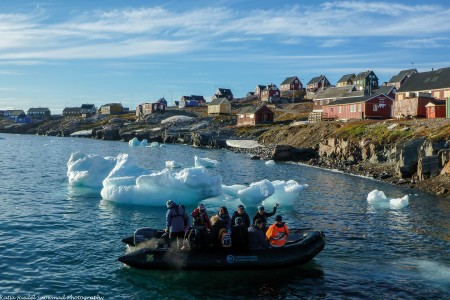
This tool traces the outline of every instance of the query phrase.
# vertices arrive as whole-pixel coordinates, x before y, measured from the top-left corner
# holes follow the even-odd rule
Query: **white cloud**
[[[415,48],[423,40],[430,39],[432,47],[439,47],[440,41],[434,36],[450,33],[450,8],[437,5],[424,5],[404,4],[378,1],[335,1],[312,6],[300,5],[286,7],[243,10],[227,7],[194,8],[180,12],[157,6],[122,10],[114,9],[107,11],[87,11],[78,16],[55,22],[50,22],[51,14],[40,7],[28,14],[0,14],[0,60],[28,61],[39,59],[67,59],[118,58],[180,53],[214,49],[217,41],[222,42],[220,50],[229,51],[234,47],[223,47],[228,43],[232,44],[249,42],[262,43],[266,40],[271,43],[277,43],[291,45],[312,43],[322,47],[335,47],[346,43],[347,38],[362,37],[378,37],[382,39],[403,38],[414,38],[403,47]]]
[[[444,37],[435,37],[434,38],[430,38],[408,39],[400,39],[395,41],[387,42],[386,41],[385,46],[389,47],[402,48],[413,49],[424,48],[428,49],[433,48],[450,47],[450,38]]]

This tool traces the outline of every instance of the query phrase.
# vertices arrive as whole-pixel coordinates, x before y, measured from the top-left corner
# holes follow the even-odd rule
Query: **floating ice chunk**
[[[409,196],[407,195],[401,198],[397,198],[391,199],[387,198],[383,191],[380,191],[376,189],[369,193],[367,197],[367,201],[372,204],[379,207],[395,209],[400,209],[405,207],[409,205]]]
[[[185,168],[177,173],[172,173],[167,169],[154,173],[137,177],[133,183],[130,177],[116,178],[104,181],[104,187],[101,192],[102,198],[121,203],[154,206],[164,206],[166,201],[169,199],[188,205],[195,205],[201,200],[222,195],[222,180],[220,176],[210,176],[204,167]]]
[[[390,199],[390,207],[393,209],[401,209],[409,205],[409,196],[407,195],[403,196],[405,197],[394,199]]]
[[[269,206],[274,205],[277,203],[281,204],[283,207],[288,206],[292,206],[296,200],[299,196],[301,191],[309,186],[306,184],[300,184],[294,180],[285,181],[277,180],[272,182],[273,186],[274,186],[275,190],[274,194],[267,198],[263,201],[263,205],[267,205]]]
[[[268,166],[275,166],[276,165],[274,160],[269,160],[265,162],[265,165]]]
[[[203,158],[196,156],[194,156],[195,164],[196,167],[201,166],[205,167],[206,168],[212,168],[219,164],[220,163],[216,160],[211,159],[207,158]]]
[[[155,147],[159,147],[159,143],[157,142],[152,142],[150,145],[150,147],[154,148]]]
[[[129,141],[129,145],[130,147],[147,146],[148,142],[147,139],[143,139],[141,142],[138,140],[139,139],[135,137]]]
[[[165,164],[166,168],[181,168],[182,166],[183,165],[175,161],[166,161]]]
[[[114,167],[116,163],[116,158],[112,157],[103,157],[96,155],[86,155],[77,151],[76,153],[72,153],[67,164],[68,169],[67,174],[69,182],[69,185],[74,186],[95,187],[99,188],[102,187],[102,182],[104,179],[111,171]]]
[[[238,193],[239,197],[244,205],[249,206],[255,206],[259,204],[266,198],[274,194],[275,188],[269,180],[265,179],[263,181],[251,183],[249,187],[239,190]]]

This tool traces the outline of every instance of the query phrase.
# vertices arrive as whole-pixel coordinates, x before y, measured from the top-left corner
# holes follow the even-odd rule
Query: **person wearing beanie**
[[[287,226],[284,221],[283,223],[282,221],[282,217],[281,215],[277,215],[275,219],[276,222],[273,224],[267,229],[266,236],[271,246],[279,248],[279,247],[283,247],[287,241],[289,233],[289,231]]]
[[[164,231],[169,234],[169,238],[171,247],[173,247],[176,241],[178,248],[181,248],[185,232],[189,226],[189,220],[188,216],[185,211],[184,205],[177,205],[173,200],[169,200],[165,203],[168,209],[166,215],[166,227]]]
[[[253,218],[253,223],[254,225],[257,219],[261,219],[263,222],[263,227],[265,231],[267,228],[267,218],[272,216],[275,215],[276,212],[279,205],[280,204],[276,203],[273,208],[273,211],[270,213],[266,213],[263,205],[258,206],[258,210],[255,214]]]
[[[202,203],[200,203],[196,209],[191,213],[192,218],[193,216],[194,221],[197,219],[201,219],[198,221],[210,231],[212,226],[210,218],[207,212],[206,213],[206,208],[204,204]]]
[[[234,224],[231,228],[231,244],[233,248],[233,249],[240,250],[247,250],[248,248],[249,242],[248,231],[243,221],[243,218],[239,217],[236,217],[235,222],[235,226]]]
[[[237,211],[234,211],[234,212],[231,219],[231,224],[233,224],[234,226],[236,218],[238,217],[242,218],[244,225],[246,228],[250,227],[250,219],[247,213],[246,213],[244,205],[240,204],[242,205],[238,205]]]

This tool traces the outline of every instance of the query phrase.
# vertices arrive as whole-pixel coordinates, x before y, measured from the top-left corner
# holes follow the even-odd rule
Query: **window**
[[[342,113],[342,108],[340,105],[338,108],[338,113]]]
[[[351,105],[350,108],[350,112],[356,112],[356,105]]]
[[[378,105],[377,104],[373,104],[373,111],[378,111]]]
[[[358,104],[358,111],[361,112],[362,112],[362,104]]]

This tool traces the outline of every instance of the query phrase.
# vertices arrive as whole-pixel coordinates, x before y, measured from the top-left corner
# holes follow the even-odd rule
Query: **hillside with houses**
[[[274,83],[258,84],[242,98],[236,98],[230,88],[217,88],[211,96],[195,95],[185,95],[170,105],[165,98],[142,102],[133,109],[125,107],[119,102],[110,102],[97,107],[93,104],[65,107],[61,115],[53,115],[49,108],[33,107],[26,111],[22,109],[0,111],[0,132],[37,134],[55,136],[80,136],[99,139],[128,141],[134,138],[167,143],[187,143],[197,147],[226,148],[236,151],[248,153],[255,157],[279,160],[299,161],[309,164],[377,178],[398,184],[409,184],[437,194],[448,195],[450,191],[450,126],[450,67],[420,73],[415,69],[402,70],[387,82],[380,83],[378,77],[372,69],[344,75],[333,85],[325,75],[317,75],[304,85],[296,75],[280,80],[279,87]],[[259,141],[260,147],[240,149],[228,146],[227,140],[251,140]]]

